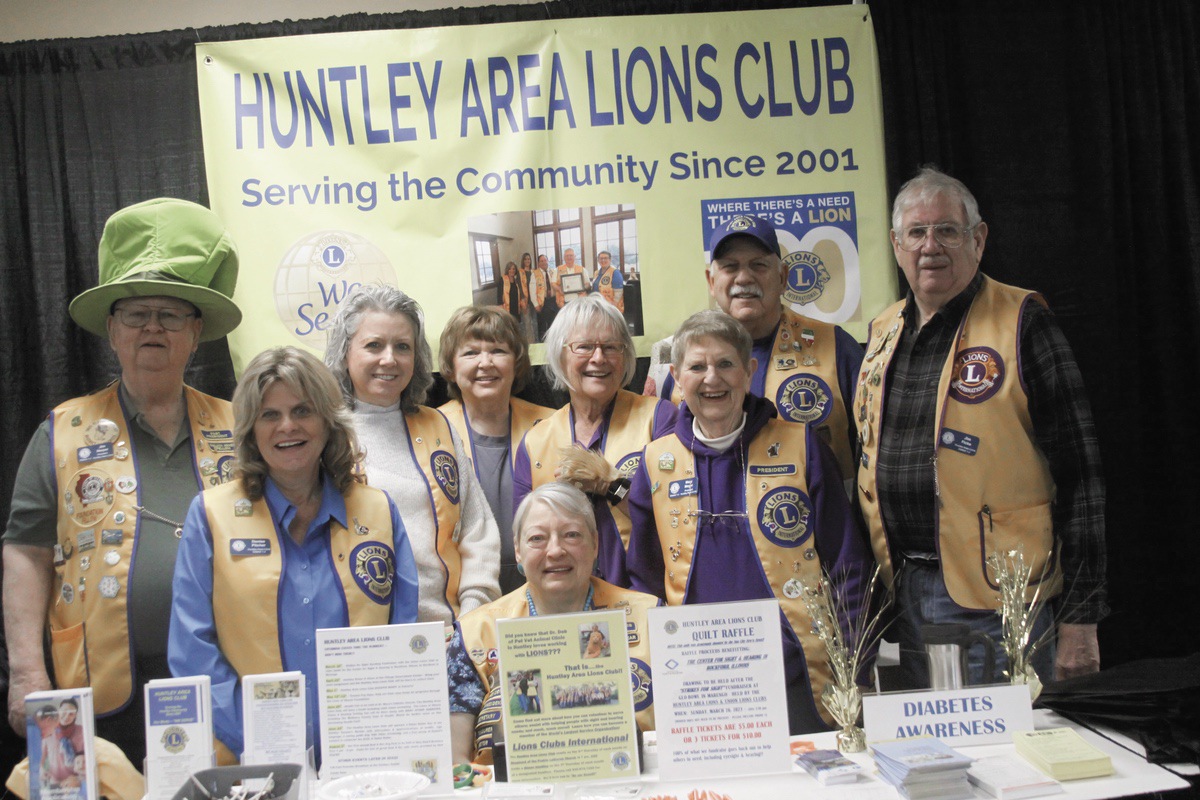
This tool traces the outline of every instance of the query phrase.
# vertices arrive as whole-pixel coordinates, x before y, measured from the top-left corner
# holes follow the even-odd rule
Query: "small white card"
[[[281,763],[291,763],[305,767],[307,760],[307,742],[306,683],[303,671],[245,675],[242,680],[242,695],[244,747],[242,758],[242,765]]]
[[[191,775],[198,771],[212,767],[214,750],[209,676],[204,676],[151,680],[144,687],[145,724],[147,749],[146,762],[147,800],[170,800]]]
[[[943,691],[907,692],[863,696],[864,730],[869,742],[928,736],[935,737],[952,746],[972,745],[1012,741],[1013,731],[1034,730],[1029,686],[1004,684]]]
[[[445,626],[440,622],[317,630],[318,692],[321,732],[322,782],[361,772],[399,769],[425,775],[432,782],[424,794],[453,794],[453,786],[445,639]]]
[[[774,600],[659,607],[648,611],[654,680],[655,712],[659,770],[663,781],[790,772],[791,764],[779,604]]]

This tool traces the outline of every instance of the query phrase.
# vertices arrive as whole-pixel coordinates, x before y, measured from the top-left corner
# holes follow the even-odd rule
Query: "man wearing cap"
[[[862,448],[857,495],[885,579],[897,587],[897,618],[891,630],[899,641],[904,688],[924,688],[930,684],[920,628],[930,623],[962,623],[998,639],[1001,631],[996,575],[987,562],[990,556],[1020,550],[1032,574],[1025,601],[1049,600],[1029,641],[1037,641],[1053,624],[1051,611],[1057,611],[1057,646],[1049,633],[1033,664],[1042,680],[1060,679],[1099,670],[1096,624],[1105,614],[1104,488],[1096,435],[1082,379],[1070,347],[1039,294],[996,282],[978,271],[988,231],[974,197],[960,181],[927,167],[900,189],[894,202],[891,237],[895,256],[909,284],[909,295],[872,321],[854,407]],[[970,680],[977,683],[985,673],[981,648],[971,648]]]
[[[121,366],[120,379],[95,393],[59,404],[35,433],[19,466],[4,543],[3,607],[11,677],[8,708],[10,724],[21,734],[25,729],[23,699],[28,692],[52,688],[44,659],[43,636],[48,625],[54,684],[60,688],[93,687],[98,735],[119,745],[136,765],[145,757],[141,686],[149,679],[171,676],[166,660],[173,567],[182,521],[196,491],[226,480],[233,463],[233,412],[228,402],[202,394],[184,384],[184,370],[200,342],[223,337],[239,323],[242,315],[231,299],[239,267],[236,248],[217,215],[197,204],[173,199],[156,199],[120,210],[107,221],[99,247],[99,286],[80,294],[68,311],[79,326],[108,340]]]
[[[783,260],[775,229],[771,222],[758,216],[737,215],[716,228],[710,237],[709,250],[712,259],[707,272],[708,290],[722,311],[738,320],[753,338],[753,355],[758,365],[752,380],[751,393],[773,401],[782,420],[807,423],[817,428],[836,455],[843,479],[848,482],[854,477],[855,427],[848,413],[864,349],[841,327],[800,315],[782,303],[790,266]],[[678,404],[683,397],[670,375],[665,378],[660,394]]]

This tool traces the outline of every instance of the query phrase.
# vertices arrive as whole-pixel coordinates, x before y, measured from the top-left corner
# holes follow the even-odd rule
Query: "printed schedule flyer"
[[[655,668],[656,726],[661,780],[786,772],[791,771],[779,604],[773,600],[661,607],[648,610],[652,658]]]
[[[496,621],[509,779],[522,782],[553,782],[635,778],[640,774],[624,612],[613,610],[502,620]]]

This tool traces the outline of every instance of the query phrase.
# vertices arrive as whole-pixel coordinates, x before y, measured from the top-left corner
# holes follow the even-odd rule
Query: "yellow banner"
[[[584,19],[290,37],[197,45],[197,66],[206,164],[212,208],[226,221],[240,246],[242,269],[235,297],[246,317],[229,339],[236,370],[266,346],[301,343],[323,353],[326,329],[344,295],[358,283],[380,281],[397,285],[422,303],[432,345],[452,310],[471,303],[509,306],[536,341],[560,305],[579,292],[598,291],[622,308],[642,355],[689,314],[710,305],[704,273],[712,228],[736,214],[755,213],[774,220],[790,273],[785,299],[804,314],[839,323],[863,340],[866,322],[897,295],[890,251],[878,68],[872,22],[864,5],[826,8]]]

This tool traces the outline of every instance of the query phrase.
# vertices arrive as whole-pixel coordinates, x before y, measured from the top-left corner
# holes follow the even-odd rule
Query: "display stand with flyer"
[[[732,603],[673,606],[649,610],[650,643],[655,680],[655,711],[660,773],[663,780],[790,772],[791,765],[779,604],[775,599]]]
[[[508,776],[514,782],[549,782],[639,779],[640,769],[624,612],[612,610],[497,620],[497,636]],[[602,640],[601,648],[589,644]]]
[[[171,800],[182,785],[195,773],[212,767],[214,763],[213,726],[209,675],[150,680],[144,688],[147,800]]]
[[[29,800],[99,800],[96,769],[94,719],[91,688],[35,692],[25,696],[27,750],[29,759]]]
[[[301,767],[301,797],[306,796],[312,756],[307,746],[306,678],[301,671],[264,674],[247,675],[242,678],[243,735],[244,747],[241,760],[243,765],[264,764],[295,764]]]
[[[431,794],[451,794],[453,787],[444,625],[440,622],[317,630],[317,649],[322,768],[321,782],[363,772],[401,769],[429,777]]]

